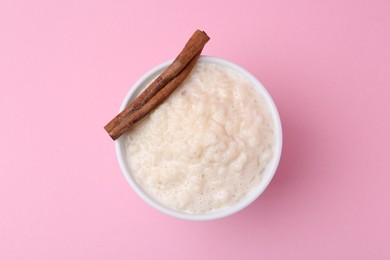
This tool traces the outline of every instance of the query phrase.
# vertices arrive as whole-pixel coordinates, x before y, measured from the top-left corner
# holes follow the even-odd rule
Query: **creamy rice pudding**
[[[200,60],[188,77],[165,102],[147,116],[126,134],[127,162],[131,173],[139,186],[152,198],[163,205],[176,210],[197,214],[214,211],[228,207],[244,198],[252,189],[261,183],[263,171],[272,158],[275,136],[271,115],[264,99],[260,93],[245,76],[229,68],[207,61]]]

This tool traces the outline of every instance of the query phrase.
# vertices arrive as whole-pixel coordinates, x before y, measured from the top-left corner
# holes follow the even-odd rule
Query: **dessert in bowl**
[[[210,220],[228,216],[241,210],[258,198],[270,182],[277,168],[281,154],[282,144],[282,129],[277,109],[271,97],[262,84],[251,74],[236,64],[215,57],[201,56],[192,71],[176,90],[161,104],[116,141],[116,150],[119,163],[126,178],[137,194],[153,207],[168,215],[189,220]],[[172,61],[168,61],[156,67],[142,77],[131,89],[123,102],[121,110],[125,109],[147,86],[167,68]]]

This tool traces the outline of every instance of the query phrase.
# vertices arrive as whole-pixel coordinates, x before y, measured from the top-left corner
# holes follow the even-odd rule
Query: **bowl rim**
[[[151,206],[161,212],[173,217],[186,220],[197,221],[203,221],[219,219],[229,216],[242,210],[255,201],[264,191],[268,186],[276,173],[280,160],[282,151],[283,139],[282,126],[278,110],[271,96],[264,86],[259,80],[246,70],[240,66],[230,61],[212,56],[206,56],[202,55],[197,62],[212,62],[232,69],[242,74],[252,82],[254,87],[260,90],[270,110],[274,125],[276,138],[274,149],[273,159],[268,164],[264,173],[264,177],[260,185],[238,203],[234,204],[230,207],[215,211],[202,214],[191,214],[166,207],[153,199],[141,189],[133,178],[128,168],[123,147],[125,144],[124,136],[119,137],[115,142],[116,155],[122,172],[128,182],[134,191],[146,202]],[[131,87],[121,105],[120,112],[124,109],[130,101],[134,99],[143,89],[147,85],[167,67],[172,63],[173,58],[153,68],[145,74]]]

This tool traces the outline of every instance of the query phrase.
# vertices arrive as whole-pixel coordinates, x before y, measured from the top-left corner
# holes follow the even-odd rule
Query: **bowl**
[[[278,111],[270,95],[264,86],[250,73],[241,67],[227,60],[209,56],[201,56],[199,61],[205,61],[215,63],[218,65],[224,66],[234,70],[244,75],[252,82],[254,87],[258,89],[265,100],[268,106],[274,125],[276,141],[274,147],[272,160],[268,164],[263,173],[263,178],[261,183],[250,192],[239,202],[223,209],[200,214],[193,214],[169,208],[161,204],[149,196],[136,182],[129,169],[126,158],[126,143],[125,136],[122,136],[115,141],[117,158],[121,169],[125,177],[135,192],[146,202],[157,210],[170,216],[186,220],[197,221],[205,221],[223,218],[229,216],[242,210],[256,200],[265,190],[271,181],[278,167],[282,149],[282,130],[281,123]],[[174,61],[170,60],[157,66],[141,77],[129,91],[122,104],[120,110],[121,111],[133,100],[160,74]]]

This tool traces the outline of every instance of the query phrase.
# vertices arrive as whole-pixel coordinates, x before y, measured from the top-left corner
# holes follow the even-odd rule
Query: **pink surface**
[[[0,7],[0,259],[390,259],[390,150],[390,28],[390,2],[386,0],[368,1],[331,0],[232,1],[51,1],[2,0]],[[114,144],[102,128],[117,111],[125,95],[136,80],[154,66],[175,56],[196,27],[205,30],[212,38],[203,53],[236,62],[257,76],[269,90],[279,108],[284,129],[284,149],[280,166],[274,179],[262,197],[244,211],[222,220],[198,223],[174,219],[152,209],[133,192],[120,171],[114,151]]]

